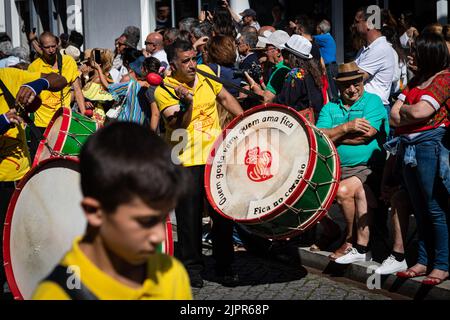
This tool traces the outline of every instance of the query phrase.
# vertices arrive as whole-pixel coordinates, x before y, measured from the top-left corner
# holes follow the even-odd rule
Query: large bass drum
[[[45,278],[58,263],[67,251],[71,248],[73,240],[84,233],[87,223],[80,205],[82,198],[80,187],[80,178],[77,159],[51,158],[44,161],[30,171],[21,181],[13,195],[8,210],[4,227],[3,253],[8,284],[15,299],[30,299],[39,281]],[[166,241],[161,244],[158,251],[173,255],[173,243],[171,222],[167,219],[166,228]]]
[[[340,179],[340,165],[337,152],[332,142],[319,130],[292,108],[274,104],[268,104],[262,106],[254,107],[235,119],[227,126],[222,135],[216,142],[209,157],[205,172],[205,188],[208,199],[217,212],[227,218],[242,224],[252,233],[270,239],[287,239],[300,234],[317,223],[327,212],[335,197]]]

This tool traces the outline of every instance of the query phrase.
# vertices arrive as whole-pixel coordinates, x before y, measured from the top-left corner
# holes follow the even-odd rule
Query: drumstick
[[[147,82],[151,85],[154,86],[165,85],[163,86],[169,87],[175,89],[177,88],[177,86],[170,83],[164,81],[163,79],[159,74],[155,73],[149,73],[146,77]],[[192,96],[193,94],[191,90],[192,89],[186,88],[184,85],[183,87],[187,89]]]

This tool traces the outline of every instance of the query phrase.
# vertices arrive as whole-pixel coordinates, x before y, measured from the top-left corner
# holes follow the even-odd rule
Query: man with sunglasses
[[[167,55],[164,49],[163,41],[163,37],[160,33],[156,32],[153,32],[148,35],[146,39],[145,44],[144,56],[149,57],[154,57],[158,59],[163,65],[168,66],[169,64],[167,59]]]
[[[181,162],[192,179],[190,183],[190,194],[179,201],[175,210],[177,225],[178,246],[175,254],[184,264],[189,274],[192,286],[199,288],[203,286],[203,280],[201,275],[204,265],[202,258],[202,220],[204,208],[204,204],[209,202],[205,199],[204,184],[204,172],[206,161],[216,139],[221,133],[217,108],[217,102],[234,116],[241,114],[243,110],[235,98],[219,83],[208,78],[197,72],[197,68],[208,73],[214,73],[207,65],[197,65],[196,52],[189,41],[178,40],[166,48],[172,74],[164,80],[165,85],[159,86],[155,92],[155,99],[163,116],[166,128],[166,140],[173,145],[172,161]],[[216,272],[219,277],[233,277],[231,266],[233,255],[232,230],[233,222],[220,217],[208,204],[208,210],[213,220],[213,254],[216,259]]]

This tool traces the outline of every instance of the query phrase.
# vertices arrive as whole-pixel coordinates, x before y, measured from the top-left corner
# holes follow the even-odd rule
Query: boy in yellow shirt
[[[32,299],[104,299],[108,300],[119,299],[192,299],[192,295],[187,272],[179,261],[172,257],[155,252],[158,244],[165,240],[165,229],[164,224],[167,216],[185,189],[184,176],[180,168],[171,162],[169,147],[155,134],[135,123],[119,122],[110,125],[94,133],[83,147],[80,156],[81,185],[83,196],[81,204],[88,221],[87,229],[83,237],[75,240],[73,246],[50,275],[39,284]]]

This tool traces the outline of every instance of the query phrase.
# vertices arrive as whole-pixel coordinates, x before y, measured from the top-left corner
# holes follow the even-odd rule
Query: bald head
[[[262,26],[259,30],[258,32],[259,36],[263,36],[263,33],[268,30],[268,31],[272,32],[272,33],[276,31],[276,29],[272,26]]]
[[[163,49],[163,37],[160,33],[156,32],[152,33],[150,33],[147,37],[145,43],[146,47],[146,51],[151,54],[155,54],[154,53]]]

